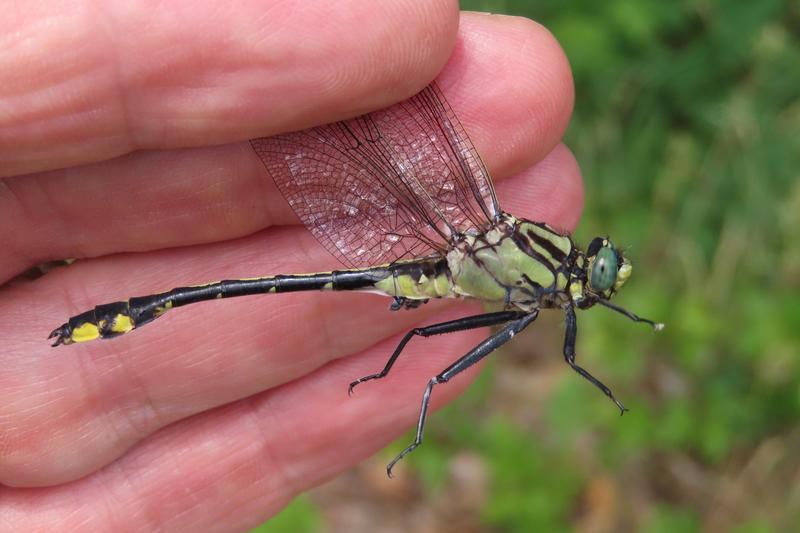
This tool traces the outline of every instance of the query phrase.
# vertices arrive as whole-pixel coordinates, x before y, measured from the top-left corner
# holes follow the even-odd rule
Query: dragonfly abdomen
[[[295,275],[280,275],[256,278],[225,280],[197,286],[178,287],[170,291],[97,306],[93,309],[72,317],[64,324],[51,333],[50,338],[55,338],[54,346],[88,341],[100,338],[112,338],[129,332],[159,317],[170,309],[203,301],[258,294],[321,290],[343,291],[348,290],[377,291],[392,296],[416,300],[440,297],[449,295],[450,282],[446,262],[433,259],[424,259],[370,268]]]
[[[410,300],[425,300],[433,298],[454,297],[452,278],[446,259],[442,258],[429,258],[425,259],[398,262],[387,266],[389,275],[383,279],[375,283],[375,288],[382,293],[395,297],[400,297]]]

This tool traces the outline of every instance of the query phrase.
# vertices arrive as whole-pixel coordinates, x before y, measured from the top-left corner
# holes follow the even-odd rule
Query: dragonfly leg
[[[415,309],[428,302],[428,299],[417,300],[404,297],[400,296],[395,296],[389,310],[396,311],[402,309]]]
[[[416,435],[414,441],[392,460],[387,466],[387,475],[392,478],[392,470],[396,463],[415,449],[422,443],[425,422],[432,390],[435,385],[445,383],[460,373],[472,366],[504,344],[511,340],[514,336],[535,320],[538,315],[538,309],[528,314],[516,313],[516,319],[486,339],[429,381],[424,393],[417,425]],[[492,313],[498,315],[501,313]]]
[[[628,409],[617,399],[609,388],[583,368],[575,363],[575,359],[576,355],[575,350],[577,334],[577,322],[575,312],[572,305],[568,305],[564,309],[566,317],[565,338],[563,351],[565,360],[570,367],[600,390],[615,403],[620,410],[620,414],[624,414]]]
[[[362,377],[350,383],[347,393],[351,395],[355,386],[366,381],[383,378],[387,375],[410,339],[415,336],[427,337],[442,334],[456,332],[504,323],[521,317],[522,313],[514,311],[499,312],[476,315],[411,330],[402,339],[388,360],[384,368],[380,372]]]

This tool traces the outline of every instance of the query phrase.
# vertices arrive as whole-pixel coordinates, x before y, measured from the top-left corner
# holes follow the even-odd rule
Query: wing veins
[[[321,243],[342,262],[353,267],[387,262],[401,258],[444,253],[458,235],[467,231],[482,231],[499,211],[490,177],[468,137],[438,88],[433,84],[410,99],[395,106],[341,122],[268,138],[253,139],[253,147],[293,210]]]

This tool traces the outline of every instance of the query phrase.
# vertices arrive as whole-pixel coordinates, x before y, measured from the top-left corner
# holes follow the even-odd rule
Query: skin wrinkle
[[[424,75],[420,77],[426,80],[432,79],[439,72],[446,62],[457,34],[457,27],[451,24],[447,31],[450,35],[448,46],[422,48],[418,46],[396,47],[392,49],[394,53],[390,62],[395,63],[399,66],[382,74],[382,82],[387,86],[393,88],[395,94],[401,99],[411,96],[420,90],[425,85],[410,77],[405,73],[415,69],[416,65],[422,65],[426,67]],[[377,67],[386,63],[387,59],[384,54],[385,50],[378,46],[369,48],[372,52],[367,60],[362,65],[362,76],[365,80],[373,77]],[[398,38],[408,40],[412,39],[412,35],[407,35],[401,31],[399,36],[395,28],[382,27],[383,34],[376,40],[380,42],[391,42]],[[427,33],[434,33],[433,27],[428,31],[428,26],[421,26],[422,36],[418,33],[414,33],[413,40],[416,44]],[[441,58],[433,64],[423,59],[433,56],[434,49]],[[422,51],[418,57],[414,57],[407,53],[408,49]],[[413,13],[415,3],[405,7]],[[443,19],[457,21],[459,17],[450,17]],[[437,24],[435,33],[441,33]],[[417,16],[424,16],[426,13],[416,13]]]
[[[90,518],[81,512],[81,506],[76,495],[72,495],[72,499],[74,503],[72,507],[71,506],[72,511],[67,510],[65,516],[59,520],[60,525],[64,526],[73,522],[72,517],[75,517],[76,524],[74,530],[78,531],[87,530],[80,526],[84,526],[89,527],[91,522]],[[114,524],[113,514],[111,514],[111,509],[106,508],[106,514],[110,523]],[[62,507],[70,508],[62,504]]]
[[[284,486],[292,486],[294,491],[298,489],[289,482],[284,480],[280,472],[276,477],[272,475],[273,470],[267,469],[263,461],[244,461],[233,468],[226,470],[226,475],[230,478],[227,485],[233,485],[241,478],[246,478],[242,481],[249,486],[258,485],[258,489],[254,490],[246,502],[239,502],[235,507],[231,507],[229,512],[218,515],[218,523],[228,523],[221,519],[234,513],[237,521],[241,522],[240,512],[246,507],[254,505],[257,510],[261,511],[266,507],[273,507],[276,511],[291,501],[291,496],[286,495],[275,489]],[[257,452],[250,452],[250,450],[263,450],[262,441],[256,437],[242,452],[248,456],[263,457]],[[269,502],[265,505],[261,503],[261,496],[266,493],[274,494],[273,502]],[[255,521],[249,520],[248,524],[251,528],[258,524],[261,520]]]
[[[108,136],[102,132],[106,128],[98,128],[95,116],[97,112],[92,108],[99,102],[102,106],[102,99],[88,98],[82,87],[101,87],[104,76],[98,80],[93,74],[98,71],[90,61],[97,56],[97,50],[101,50],[105,47],[99,46],[88,49],[86,54],[80,53],[83,48],[73,34],[76,33],[75,24],[66,24],[68,34],[61,37],[70,42],[60,44],[76,49],[63,61],[59,64],[64,72],[72,77],[62,83],[63,87],[59,88],[54,83],[47,83],[40,91],[42,96],[38,100],[29,94],[26,95],[26,102],[37,101],[42,102],[41,110],[46,114],[44,118],[58,114],[69,106],[75,108],[60,118],[50,119],[54,127],[46,131],[48,137],[60,137],[59,130],[74,130],[73,124],[83,122],[82,116],[86,116],[86,120],[96,124],[82,134],[87,137],[81,141],[73,141],[72,145],[65,143],[60,151],[68,153],[74,151],[74,146],[79,146],[88,139]],[[35,142],[41,143],[42,135],[35,137]],[[71,22],[74,16],[67,20]]]
[[[205,475],[199,477],[191,476],[182,479],[183,483],[176,490],[182,500],[199,492],[196,497],[191,497],[187,507],[177,513],[167,508],[169,516],[160,521],[160,526],[174,524],[181,515],[189,515],[190,508],[194,506],[196,501],[202,504],[202,500],[198,500],[209,487],[217,487],[220,492],[229,493],[232,489],[236,471],[246,472],[249,478],[253,478],[252,469],[257,468],[252,460],[242,460],[238,466],[231,469],[225,466],[224,470],[215,472],[213,476]],[[245,431],[236,430],[236,434],[248,436],[243,441],[248,443],[242,448],[226,449],[225,461],[229,461],[232,456],[245,455],[249,457],[258,455],[259,460],[265,453],[252,453],[247,450],[260,450],[264,448],[266,452],[264,437],[258,438],[263,432],[262,427],[273,427],[275,424],[259,424],[255,418],[256,438],[250,438]],[[235,416],[239,422],[248,425],[253,411],[246,406],[253,400],[248,397],[231,406],[227,406],[223,408],[230,416]],[[205,452],[212,448],[222,448],[221,442],[227,439],[227,433],[215,427],[211,434],[202,437],[203,441],[197,445]],[[269,476],[257,476],[260,480],[269,479],[270,490],[258,490],[256,494],[261,495],[267,492],[274,491],[274,487],[291,486],[289,482],[272,481],[279,476],[271,475]],[[165,440],[174,440],[178,437],[173,433],[167,436]],[[202,485],[203,489],[199,491],[194,490],[194,485]],[[283,497],[282,504],[288,503],[288,497]],[[199,459],[205,460],[207,454],[203,453]],[[203,425],[189,421],[188,425]],[[171,456],[169,460],[175,464],[175,457]],[[258,485],[265,485],[264,481],[258,481]],[[215,517],[213,521],[218,522],[219,517]],[[190,526],[183,524],[184,529]],[[176,474],[182,470],[176,469]],[[138,460],[145,461],[145,457]],[[150,471],[147,475],[154,475]],[[280,463],[275,462],[276,466]]]
[[[524,109],[521,111],[525,114],[527,122],[534,125],[531,131],[540,132],[544,131],[550,125],[543,122],[539,112],[533,112],[529,109]],[[520,45],[520,55],[524,56],[526,51],[531,47],[533,36],[526,34]],[[548,99],[543,99],[544,106],[548,107],[553,95],[548,95]],[[535,72],[534,77],[539,78],[540,72]],[[519,152],[519,151],[510,146],[509,150]],[[548,152],[554,147],[548,146]],[[560,138],[563,134],[563,130],[558,137]],[[547,75],[548,71],[543,74]]]
[[[314,352],[308,357],[302,357],[300,367],[307,369],[302,373],[308,373],[308,368],[315,370],[323,366],[329,361],[346,355],[348,348],[334,340],[340,337],[329,330],[331,326],[326,318],[330,315],[333,305],[324,297],[332,295],[321,295],[312,302],[304,302],[300,304],[283,304],[282,309],[287,310],[290,305],[294,308],[298,308],[302,305],[301,311],[303,316],[302,321],[308,324],[313,324],[315,333],[319,335],[325,341],[315,338],[314,347],[310,348]],[[298,368],[297,361],[292,361],[289,365],[281,364],[294,370],[291,380],[302,374],[297,373]],[[290,298],[297,295],[279,295]],[[269,364],[275,365],[274,361],[265,361]],[[281,318],[276,316],[275,320],[281,321]],[[271,354],[274,359],[276,354]]]
[[[406,76],[397,79],[398,83],[392,81],[392,76],[405,67],[399,65],[392,69],[379,70],[380,77],[376,82],[375,75],[375,67],[396,63],[398,43],[396,26],[381,25],[374,28],[386,32],[392,39],[387,42],[393,43],[391,47],[380,49],[382,61],[377,62],[369,56],[360,57],[356,65],[348,69],[336,69],[329,72],[324,68],[307,67],[313,72],[328,72],[327,81],[318,84],[315,88],[317,93],[331,96],[333,100],[340,100],[341,88],[359,83],[368,87],[380,84],[384,94],[390,93],[398,100],[406,95],[410,95],[419,84]],[[345,108],[351,110],[341,114],[341,116],[353,116],[375,107],[375,103],[371,103],[372,97],[367,91],[349,98],[343,103]],[[429,61],[413,65],[413,70],[419,71],[420,67],[430,68],[433,73],[444,61],[447,57],[438,50],[445,47],[430,48],[443,56],[436,66],[428,67]],[[337,56],[348,53],[349,47],[337,52],[334,41],[334,49],[326,42],[325,54]],[[320,47],[310,36],[308,49],[314,51]],[[377,54],[378,47],[362,48],[362,50],[376,50]],[[400,57],[405,64],[407,55],[403,53]],[[303,41],[293,47],[295,49],[303,47]],[[427,16],[422,19],[437,20],[439,18]],[[375,3],[376,8],[387,4]],[[334,25],[339,24],[340,20],[333,20]],[[434,25],[437,31],[440,24]],[[404,16],[409,17],[407,9]],[[410,89],[398,90],[398,87]],[[343,43],[350,44],[346,39]],[[423,57],[430,57],[429,53]],[[378,41],[378,36],[373,40]]]
[[[4,213],[12,220],[20,216],[14,211],[21,210],[24,214],[26,210],[19,196],[14,191],[12,186],[4,180],[0,179],[0,214],[0,240],[3,244],[6,256],[14,258],[18,264],[11,267],[19,270],[0,271],[0,284],[13,277],[14,273],[23,271],[26,265],[34,264],[31,258],[26,255],[15,243],[16,232],[13,231],[13,223],[9,221],[5,221]],[[2,204],[8,204],[12,204],[7,208]]]
[[[132,396],[132,400],[124,401],[118,404],[112,403],[106,413],[104,413],[105,417],[112,418],[115,412],[121,412],[129,428],[128,438],[122,439],[123,435],[117,432],[121,442],[136,441],[173,421],[164,416],[148,387],[131,359],[120,352],[116,352],[116,359],[118,363],[115,367],[115,373],[126,379],[127,384],[125,398]],[[125,407],[128,403],[133,404],[129,407]]]
[[[95,366],[94,359],[97,355],[92,351],[88,351],[84,354],[79,354],[75,360],[77,364],[77,374],[82,385],[79,390],[88,392],[84,395],[84,405],[89,411],[99,416],[84,422],[83,410],[79,413],[82,420],[81,426],[96,427],[98,421],[102,421],[99,426],[108,430],[115,436],[109,441],[116,443],[105,455],[119,449],[120,443],[131,442],[121,430],[119,424],[120,418],[114,415],[118,412],[114,403],[98,410],[98,393],[103,388],[96,386],[96,380],[89,377],[94,375],[90,368]],[[53,477],[57,481],[71,481],[73,475],[70,467],[56,472]]]
[[[331,324],[326,319],[327,314],[323,308],[323,304],[317,299],[312,308],[312,315],[315,321],[309,322],[315,324],[315,333],[323,339],[321,346],[325,347],[324,352],[324,356],[320,358],[317,353],[313,358],[316,368],[323,366],[325,362],[337,357],[337,352],[341,358],[342,351],[342,347],[339,343],[335,341],[339,336],[330,331]]]
[[[269,457],[271,463],[277,467],[280,480],[279,487],[285,484],[291,487],[289,494],[299,494],[305,487],[297,481],[304,478],[303,473],[305,469],[300,462],[295,466],[293,454],[288,453],[289,460],[282,461],[276,460],[276,453],[284,448],[288,451],[293,450],[292,446],[280,446],[286,444],[292,437],[293,432],[287,430],[282,417],[287,411],[285,405],[274,405],[282,403],[276,393],[282,389],[280,387],[268,393],[250,398],[247,403],[250,408],[250,420],[254,420],[257,433],[263,454]],[[258,424],[260,413],[264,413],[268,415],[272,423]],[[329,364],[325,364],[311,372],[316,373]],[[271,428],[271,432],[267,433],[264,428]],[[276,446],[276,436],[284,436],[277,439],[278,442]]]
[[[260,171],[264,168],[259,158],[255,155],[249,142],[239,144],[239,152],[244,156],[245,152],[248,157],[244,157],[237,159],[240,163],[235,166],[237,176],[251,176],[246,180],[253,185],[245,187],[246,190],[258,191],[257,198],[265,199],[269,197],[269,193],[274,191],[274,184]],[[258,209],[256,204],[253,210],[261,214],[260,216],[264,217],[261,223],[261,227],[269,227],[275,225],[275,221],[271,215],[271,211],[266,209]]]
[[[55,219],[52,223],[47,224],[47,234],[51,236],[54,230],[60,233],[52,240],[56,242],[75,241],[74,248],[77,257],[82,256],[81,251],[80,239],[75,239],[66,231],[70,226],[69,222],[70,218],[65,211],[63,204],[55,200],[48,187],[42,185],[41,176],[32,176],[25,179],[33,181],[26,183],[26,187],[34,187],[39,194],[35,206],[25,211],[34,219],[33,213],[44,212]],[[61,258],[47,255],[44,251],[38,252],[31,249],[25,254],[30,258],[27,266],[32,266],[40,262]],[[12,179],[12,184],[16,181]]]
[[[6,444],[12,440],[7,436],[15,431],[24,432],[29,419],[36,419],[35,415],[41,410],[52,411],[57,408],[60,400],[60,395],[70,390],[67,386],[53,384],[58,380],[51,377],[42,381],[40,390],[26,396],[24,400],[35,400],[35,405],[20,402],[21,406],[17,408],[15,403],[14,415],[6,414],[0,415],[0,423],[9,427],[11,431],[0,433],[0,450],[3,450],[2,456],[15,450]],[[53,415],[51,421],[56,422],[65,415]],[[17,386],[15,392],[24,392],[24,386]],[[15,390],[8,387],[6,390]]]
[[[565,212],[572,207],[577,206],[582,210],[584,201],[583,194],[583,189],[579,187],[575,188],[575,183],[569,183],[569,180],[574,180],[577,176],[573,174],[568,174],[565,178],[554,180],[549,180],[550,189],[544,193],[545,197],[554,198],[560,210]],[[552,169],[546,169],[552,174],[557,174],[560,167],[555,163],[557,159],[559,164],[564,160],[560,158],[568,158],[577,170],[578,164],[571,152],[565,145],[561,144],[553,152],[559,151],[553,159],[547,163],[552,166]],[[571,222],[568,227],[564,229],[574,228],[578,222],[577,216]],[[576,178],[580,179],[579,174]]]
[[[268,485],[264,480],[270,480],[272,487],[291,486],[291,483],[285,479],[285,474],[283,470],[279,468],[277,476],[272,476],[273,470],[268,469],[268,464],[272,464],[272,461],[243,461],[240,465],[228,471],[235,481],[242,473],[247,477],[254,477],[259,479],[258,484],[262,486]],[[264,447],[262,439],[252,439],[250,443],[245,450],[253,449],[258,451],[253,453],[247,452],[248,456],[263,457],[262,451]],[[254,503],[261,507],[258,497],[266,491],[257,491],[253,497],[234,508],[232,510],[248,507]],[[283,498],[284,504],[289,502],[290,498]],[[294,486],[292,490],[300,490],[298,486]],[[268,453],[270,459],[274,459],[273,455]],[[254,476],[254,469],[258,471]]]
[[[150,531],[156,531],[163,530],[170,522],[171,518],[180,514],[174,512],[174,506],[170,505],[159,509],[157,504],[161,498],[158,497],[143,501],[138,507],[141,515],[145,518],[146,526],[143,530]],[[181,455],[173,450],[159,457],[159,461],[163,460],[168,462],[170,477],[182,471]],[[142,470],[136,465],[132,465],[131,471],[136,472],[139,478],[133,486],[132,496],[136,488],[142,485],[142,481],[145,477],[154,475],[152,471]],[[187,480],[181,479],[182,484],[177,486],[175,492],[179,492],[181,496],[185,496],[188,491]],[[153,496],[161,496],[160,486],[152,490]],[[135,496],[126,498],[126,501],[136,501]],[[164,498],[171,500],[168,494],[163,494]],[[188,476],[188,480],[192,480],[193,475]],[[158,471],[165,471],[163,467]],[[186,507],[183,512],[189,511]],[[150,506],[145,502],[150,501]]]
[[[274,346],[265,347],[255,350],[260,354],[257,358],[274,370],[274,374],[282,376],[300,376],[305,364],[314,360],[307,358],[303,358],[299,361],[294,359],[288,361],[283,359],[273,350]],[[263,322],[264,326],[267,331],[274,322],[280,323],[284,321],[282,316],[274,315],[266,318]],[[290,305],[281,305],[282,310],[287,313],[295,311]],[[272,388],[281,384],[271,384]],[[273,331],[278,331],[281,329],[273,329]]]
[[[103,495],[101,502],[110,525],[115,527],[108,529],[113,530],[124,531],[122,520],[128,525],[131,517],[129,513],[121,514],[118,521],[114,509],[127,508],[127,499],[119,497],[120,488],[129,494],[134,494],[134,485],[129,471],[118,461],[107,466],[94,477],[89,483],[99,485],[102,489],[95,492]],[[137,518],[143,514],[144,506],[138,506],[138,511],[133,515]],[[75,509],[82,509],[81,501],[75,496]],[[91,526],[89,516],[85,520],[87,526]],[[111,473],[118,473],[112,479]],[[80,491],[69,491],[74,494]],[[89,491],[85,490],[80,492],[84,493]]]
[[[85,391],[91,391],[95,389],[89,386],[95,381],[90,378],[91,374],[88,362],[91,358],[95,350],[87,350],[82,353],[76,354],[72,360],[77,368],[69,374],[76,374],[81,385],[78,390]],[[71,305],[71,308],[76,308],[75,303],[71,297],[76,292],[74,287],[69,291],[62,287],[62,296],[64,301]],[[101,353],[105,348],[99,346],[95,349]],[[86,296],[85,286],[81,285],[83,288],[84,300]]]
[[[565,68],[554,69],[549,62],[545,70],[541,64],[535,63],[531,65],[531,75],[538,80],[545,79],[553,79],[548,83],[539,83],[540,87],[552,89],[556,86],[561,87],[556,79],[564,79],[562,71],[569,72],[568,64],[557,42],[550,32],[545,30],[545,38],[530,31],[524,33],[524,38],[520,47],[520,56],[525,57],[530,49],[541,50],[541,41],[545,40],[548,44],[547,48],[557,53],[559,62],[564,64]],[[544,132],[553,127],[553,125],[543,120],[542,116],[570,116],[574,100],[571,77],[567,76],[569,80],[570,95],[567,101],[567,109],[563,110],[561,108],[565,99],[562,94],[549,93],[547,97],[537,99],[547,112],[543,113],[541,108],[534,110],[527,107],[520,109],[525,117],[525,123],[536,125],[527,131]],[[545,153],[549,154],[559,143],[567,127],[567,122],[556,124],[559,128],[558,133],[554,138],[554,143],[548,145]],[[543,27],[524,18],[526,26],[534,27],[541,32]],[[558,71],[560,75],[553,75],[554,70]],[[515,147],[516,152],[520,153],[519,149]]]
[[[274,435],[282,435],[287,439],[292,439],[291,435],[287,434],[277,412],[271,406],[271,400],[263,401],[264,405],[259,405],[259,396],[254,396],[244,400],[242,407],[249,424],[254,428],[259,438],[255,440],[260,444],[256,446],[261,452],[259,456],[265,463],[265,470],[270,471],[272,479],[277,477],[278,481],[272,485],[280,487],[287,486],[292,488],[286,494],[297,494],[302,488],[296,485],[295,478],[289,475],[283,463],[276,459],[273,447]],[[272,424],[262,423],[259,417],[260,413],[265,413],[270,417]],[[265,431],[267,427],[274,429],[271,434]],[[283,497],[284,501],[288,502],[288,498]]]
[[[176,177],[152,184],[148,197],[157,192],[159,202],[147,202],[147,198],[143,198],[143,203],[150,206],[136,213],[131,213],[126,217],[134,226],[143,217],[153,220],[164,219],[164,226],[171,229],[176,219],[194,220],[198,211],[218,215],[211,219],[221,218],[226,211],[236,211],[236,209],[225,210],[219,206],[219,202],[229,198],[224,189],[232,187],[241,188],[236,179],[232,180],[233,185],[227,185],[231,180],[225,180],[224,166],[228,158],[222,158],[224,162],[214,165],[200,166],[193,163],[191,173],[175,172]],[[145,160],[143,166],[147,163],[160,166],[165,174],[170,174],[170,168],[177,165],[163,152],[158,152],[166,155],[162,157],[156,156],[149,161]],[[193,212],[174,208],[173,205],[193,204],[201,206]],[[188,149],[184,156],[188,159],[193,159],[197,154],[196,149]],[[232,213],[227,216],[240,216]],[[130,193],[137,193],[132,188]],[[130,163],[137,164],[136,160]],[[157,152],[151,152],[154,156]],[[220,223],[213,226],[218,227]]]
[[[180,516],[185,515],[193,508],[191,504],[176,512],[172,506],[160,509],[155,506],[142,506],[142,510],[147,516],[152,517],[151,521],[155,526],[147,530],[156,530],[163,529]],[[192,475],[187,478],[180,481],[183,483],[176,487],[176,492],[180,492],[179,499],[183,501],[194,494],[193,485],[197,483]],[[167,453],[167,459],[172,467],[171,471],[177,474],[182,471],[180,454],[173,453]],[[209,480],[207,475],[202,475],[204,487],[214,486],[226,475],[222,473],[214,476],[214,479]],[[155,498],[152,502],[156,502]]]
[[[91,412],[100,415],[105,422],[102,426],[108,428],[115,435],[118,442],[125,442],[124,433],[119,431],[119,424],[113,423],[120,418],[115,416],[116,410],[114,404],[102,409],[97,409],[98,397],[102,396],[102,387],[98,387],[97,380],[91,376],[104,376],[103,372],[97,372],[96,360],[107,360],[110,356],[111,349],[99,346],[94,350],[90,350],[82,354],[77,354],[73,361],[73,369],[68,372],[70,376],[76,375],[80,384],[76,390],[86,391],[84,405]],[[97,429],[90,426],[92,433]],[[79,412],[82,419],[84,410]],[[82,422],[81,427],[88,426]],[[103,355],[97,352],[105,352]]]
[[[162,522],[161,517],[151,511],[151,506],[146,504],[147,499],[137,499],[136,495],[147,471],[142,469],[142,463],[146,462],[147,458],[145,454],[140,454],[136,462],[119,461],[102,469],[97,476],[101,478],[108,478],[108,482],[102,484],[108,488],[103,492],[115,494],[115,501],[119,502],[118,508],[128,507],[132,504],[136,506],[135,515],[147,525],[146,531],[154,531],[158,530],[157,526]],[[176,462],[173,453],[166,453],[157,457],[160,462],[169,461],[174,472],[180,471],[180,464]],[[129,528],[130,513],[116,513],[125,521],[125,526],[118,529],[124,530]],[[76,483],[80,492],[84,494],[90,492],[80,481]],[[115,473],[122,475],[123,482],[121,487],[117,485]],[[157,492],[151,489],[152,494]],[[112,513],[112,517],[117,515]]]
[[[126,62],[118,59],[124,57],[120,50],[119,42],[113,37],[117,33],[111,30],[113,17],[102,8],[108,6],[106,2],[94,2],[93,12],[97,13],[98,19],[101,12],[107,24],[97,25],[104,29],[103,33],[107,46],[106,50],[112,49],[111,58],[115,60],[106,61],[104,68],[108,71],[113,72],[113,80],[108,84],[115,88],[116,98],[112,101],[116,102],[115,108],[117,112],[117,125],[122,125],[122,135],[128,146],[123,149],[123,153],[137,150],[141,148],[141,143],[136,137],[136,131],[133,127],[130,93],[126,89],[128,85],[123,82],[124,77],[121,71]]]
[[[0,86],[4,103],[11,97],[28,98],[28,103],[41,102],[39,98],[29,99],[30,96],[40,92],[58,94],[63,92],[63,86],[71,81],[73,74],[70,68],[71,61],[76,55],[70,55],[64,60],[55,62],[49,57],[41,57],[40,49],[56,48],[67,53],[71,50],[63,40],[63,33],[53,33],[49,30],[55,26],[50,18],[25,20],[29,25],[5,35],[9,38],[3,42],[3,53],[0,57],[0,65],[4,73],[8,72],[20,74],[12,78],[13,83],[7,83]],[[27,109],[12,100],[11,104],[3,107],[10,113],[2,117],[15,119],[25,116],[34,116],[42,108]],[[53,35],[51,41],[59,40],[59,42],[50,42],[44,39],[49,33]],[[19,63],[26,65],[28,70],[19,69]]]
[[[387,49],[382,47],[368,47],[370,53],[363,62],[359,63],[360,69],[352,80],[361,86],[373,86],[377,82],[373,79],[376,72],[380,73],[380,84],[390,90],[393,100],[401,100],[411,96],[420,90],[425,84],[425,80],[431,80],[441,69],[447,60],[456,37],[458,16],[441,17],[440,20],[455,22],[444,28],[440,24],[417,27],[423,33],[398,31],[396,27],[383,26],[379,28],[383,32],[375,41],[382,42],[397,43],[388,50],[392,54],[388,60],[386,55]],[[447,45],[442,44],[436,47],[420,48],[419,43],[427,35],[434,40],[436,34],[447,34],[447,39],[439,38],[437,42],[447,41]],[[409,18],[415,18],[412,14],[416,11],[417,17],[431,16],[420,4],[413,2],[405,6]],[[353,111],[350,115],[355,116],[371,110],[374,107],[367,102],[353,107]],[[395,68],[382,71],[379,67],[385,64],[394,64]],[[447,2],[451,11],[457,13],[457,3]],[[409,49],[421,52],[415,57],[407,53]],[[410,42],[408,47],[396,46],[404,40]],[[434,53],[440,57],[434,63],[429,60]],[[406,72],[421,72],[415,77],[410,77]],[[419,70],[422,65],[424,71]]]

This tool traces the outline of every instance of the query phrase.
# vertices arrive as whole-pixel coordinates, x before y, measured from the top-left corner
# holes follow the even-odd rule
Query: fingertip
[[[572,232],[577,225],[583,207],[584,199],[583,181],[579,165],[573,153],[563,144],[559,144],[537,164],[501,182],[498,186],[498,196],[503,209],[513,214],[533,220],[546,222],[557,228]]]
[[[463,13],[461,20],[459,39],[452,57],[440,79],[442,86],[454,101],[454,107],[461,120],[470,125],[470,136],[492,172],[499,175],[518,172],[549,154],[560,141],[569,123],[574,103],[573,77],[566,55],[552,33],[540,24],[527,18],[470,13]]]
[[[426,1],[410,0],[401,4],[403,17],[395,26],[386,28],[379,42],[386,43],[368,49],[369,53],[363,63],[363,67],[353,72],[354,80],[349,80],[345,85],[348,94],[353,92],[353,86],[359,93],[345,103],[347,107],[346,116],[354,116],[385,107],[415,94],[431,82],[447,63],[457,39],[459,28],[459,7],[457,1],[449,0]]]

